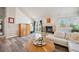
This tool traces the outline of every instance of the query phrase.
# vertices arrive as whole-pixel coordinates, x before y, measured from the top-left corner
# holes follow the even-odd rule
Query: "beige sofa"
[[[68,42],[66,38],[65,37],[65,33],[63,32],[56,32],[53,34],[48,34],[47,37],[52,40],[53,40],[55,44],[58,44],[63,46],[68,47]]]
[[[66,34],[63,32],[55,32],[53,36],[53,40],[55,44],[58,44],[63,46],[68,47],[68,42],[66,38]]]
[[[79,33],[77,32],[69,33],[59,32],[55,32],[55,34],[53,35],[49,35],[49,38],[54,41],[55,44],[58,44],[63,46],[68,47],[69,51],[72,52],[79,52]]]
[[[79,33],[78,32],[68,33],[60,32],[56,32],[53,34],[48,34],[47,37],[52,40],[53,40],[55,44],[58,44],[63,46],[68,47],[69,51],[71,52],[72,51],[76,51],[74,52],[79,51]]]
[[[77,32],[73,32],[75,33],[72,33],[68,41],[68,47],[70,52],[79,52],[79,33]]]
[[[79,52],[79,42],[74,40],[68,40],[68,48],[70,52]]]

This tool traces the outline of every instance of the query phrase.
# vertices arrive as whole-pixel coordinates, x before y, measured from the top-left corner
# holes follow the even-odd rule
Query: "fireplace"
[[[51,33],[55,33],[52,31],[53,27],[51,26],[46,26],[46,32]]]

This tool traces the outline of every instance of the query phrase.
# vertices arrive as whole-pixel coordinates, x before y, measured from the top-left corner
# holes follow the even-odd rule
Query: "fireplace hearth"
[[[53,27],[51,26],[46,26],[46,32],[51,33],[55,33],[53,31]]]

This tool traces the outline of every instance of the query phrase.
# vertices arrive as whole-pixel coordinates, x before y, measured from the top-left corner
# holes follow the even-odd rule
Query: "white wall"
[[[11,36],[17,36],[17,31],[18,31],[18,24],[17,23],[11,24],[11,23],[8,23],[8,17],[12,16],[11,17],[14,17],[15,19],[17,21],[19,18],[24,18],[23,20],[25,20],[27,18],[28,20],[27,11],[29,15],[32,17],[37,17],[38,16],[44,17],[44,16],[50,16],[52,20],[51,23],[49,24],[47,22],[45,18],[43,18],[44,20],[43,20],[43,24],[45,26],[47,25],[47,26],[53,26],[53,24],[56,24],[57,28],[58,28],[59,25],[59,20],[61,17],[75,17],[75,16],[78,16],[78,13],[77,12],[78,12],[78,9],[77,8],[49,8],[49,7],[48,8],[24,8],[24,11],[23,12],[21,10],[13,7],[8,7],[8,8],[6,8],[6,18],[5,18],[5,34],[7,37],[11,37]],[[30,22],[26,20],[27,22]],[[53,23],[54,20],[54,23]],[[25,11],[26,11],[26,12]],[[24,13],[25,12],[25,13]]]
[[[13,17],[15,22],[16,18],[16,8],[12,7],[8,7],[7,9],[6,7],[6,11],[5,24],[5,35],[7,38],[17,36],[17,28],[18,30],[17,24],[14,23],[16,22],[12,23],[8,23],[8,17]]]
[[[32,18],[40,17],[43,18],[43,26],[53,26],[55,23],[57,30],[59,30],[59,22],[61,18],[66,17],[75,17],[79,15],[78,12],[79,14],[79,8],[73,7],[25,7],[27,8],[23,7],[25,8],[21,8],[24,12],[29,14]],[[46,18],[43,17],[47,16],[51,17],[52,20],[51,23],[48,24]]]
[[[26,26],[25,28],[26,24],[30,24],[30,31],[34,30],[33,29],[31,25],[32,25],[33,20],[28,16],[26,16],[28,15],[21,10],[22,9],[16,8],[16,19],[15,23],[18,24],[22,24],[23,29],[26,30]]]
[[[22,11],[18,8],[16,8],[16,22],[15,20],[16,24],[22,23],[25,24],[30,24],[31,23],[31,19],[26,15],[28,14],[24,14],[23,11]]]
[[[30,24],[31,23],[31,19],[30,18],[26,16],[27,15],[23,13],[20,9],[13,7],[9,7],[5,9],[7,10],[4,12],[6,12],[5,16],[6,14],[5,20],[4,24],[5,22],[5,36],[8,38],[16,36],[19,36],[17,35],[18,31],[18,25],[21,21],[21,23],[24,22],[23,24],[28,24],[29,23]],[[8,17],[12,17],[16,20],[13,20],[16,22],[12,23],[8,23]]]
[[[41,16],[39,17],[47,16],[54,17],[52,16],[59,17],[70,17],[78,15],[79,8],[73,7],[21,7],[21,8],[24,12],[29,14],[30,16],[36,18],[34,17],[38,17]]]

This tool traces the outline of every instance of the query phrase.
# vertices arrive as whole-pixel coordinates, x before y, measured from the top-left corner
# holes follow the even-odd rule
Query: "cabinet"
[[[19,26],[18,33],[19,31],[18,35],[20,36],[24,36],[28,34],[30,34],[30,24],[19,24],[18,28]]]

